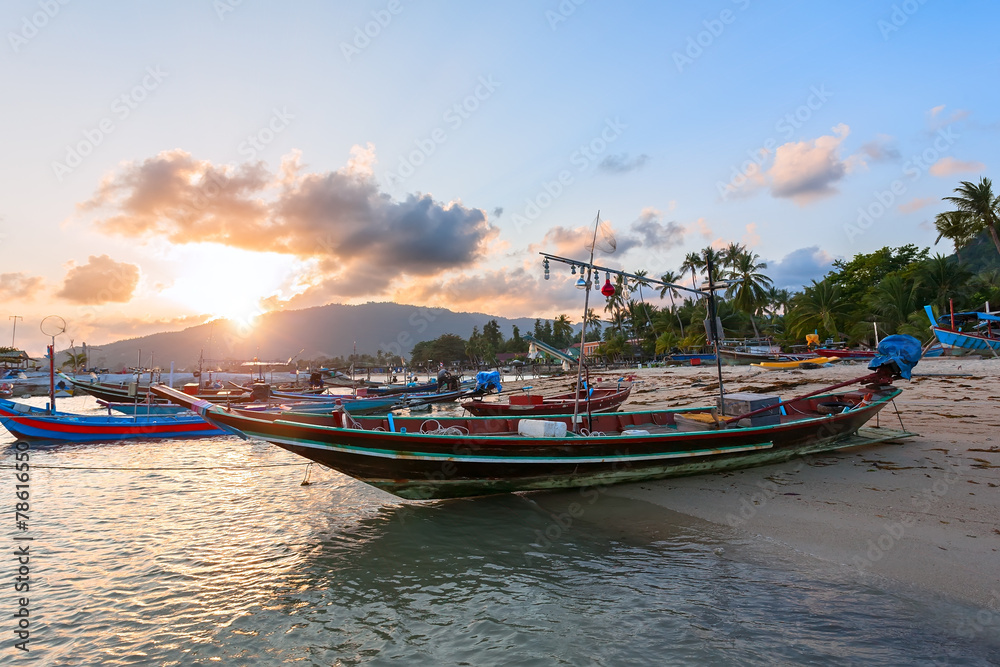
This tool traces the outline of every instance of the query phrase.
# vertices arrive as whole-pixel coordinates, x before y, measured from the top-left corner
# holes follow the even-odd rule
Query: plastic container
[[[650,432],[648,430],[640,429],[627,429],[622,431],[621,435],[626,436],[641,436],[650,435]]]
[[[540,420],[531,420],[523,419],[518,421],[518,431],[519,435],[529,437],[536,437],[559,438],[565,437],[567,432],[567,425],[563,422]]]

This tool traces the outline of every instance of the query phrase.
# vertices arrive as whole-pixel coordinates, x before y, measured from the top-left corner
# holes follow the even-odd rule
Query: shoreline
[[[767,541],[822,560],[849,567],[863,576],[875,575],[923,591],[993,610],[995,624],[1000,624],[1000,388],[1000,359],[947,358],[918,363],[912,381],[898,381],[903,393],[896,401],[900,417],[887,408],[880,416],[881,424],[898,428],[900,418],[907,429],[920,435],[903,441],[829,453],[740,471],[610,486],[605,495],[641,501],[671,511],[732,528],[748,538]],[[677,407],[712,403],[718,387],[714,366],[633,369],[637,384],[623,411],[653,407]],[[866,364],[839,364],[824,369],[771,371],[749,366],[725,367],[723,373],[726,390],[779,394],[784,399],[867,374]],[[553,378],[552,385],[569,384],[569,377]],[[539,387],[535,380],[535,392],[552,391],[555,386]]]

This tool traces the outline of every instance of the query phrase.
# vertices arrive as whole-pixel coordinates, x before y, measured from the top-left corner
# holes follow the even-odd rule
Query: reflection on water
[[[851,573],[737,541],[728,530],[623,499],[572,492],[505,496],[432,503],[406,503],[330,471],[313,471],[313,485],[300,486],[304,471],[299,459],[275,447],[227,436],[211,439],[36,447],[32,451],[33,618],[32,657],[42,664],[193,664],[217,660],[224,664],[382,664],[398,659],[401,664],[801,664],[913,663],[986,664],[1000,660],[1000,649],[988,629],[969,639],[958,635],[960,627],[978,611],[904,596],[857,581]],[[13,461],[10,447],[3,450],[4,464]]]

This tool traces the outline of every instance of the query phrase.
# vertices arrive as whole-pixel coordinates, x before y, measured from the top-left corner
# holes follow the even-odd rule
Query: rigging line
[[[292,467],[309,465],[309,462],[297,463],[270,464],[251,466],[225,466],[203,467],[101,467],[66,466],[54,465],[43,465],[31,464],[30,469],[47,469],[105,471],[167,471],[190,470],[241,470],[265,468]],[[16,469],[14,464],[0,465],[0,469]]]

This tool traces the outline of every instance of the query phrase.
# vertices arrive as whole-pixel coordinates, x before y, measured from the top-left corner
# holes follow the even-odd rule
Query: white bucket
[[[529,437],[546,437],[561,438],[566,436],[567,428],[565,422],[521,419],[518,423],[518,431],[519,435]]]

